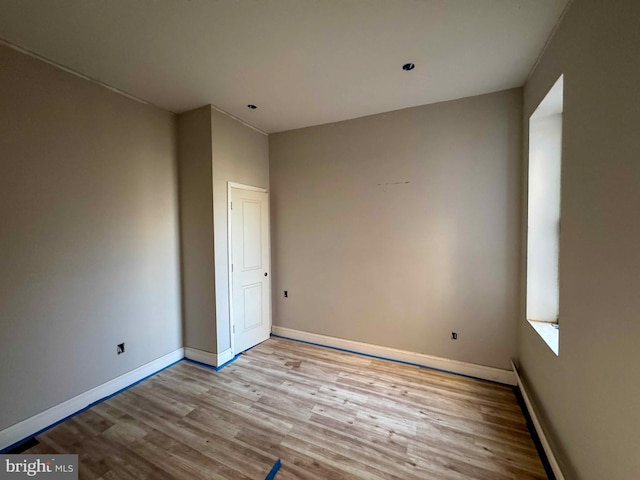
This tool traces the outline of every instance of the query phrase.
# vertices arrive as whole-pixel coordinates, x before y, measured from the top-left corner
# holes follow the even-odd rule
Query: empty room
[[[623,0],[0,0],[0,479],[345,479],[632,480],[640,478],[640,94],[640,1]]]

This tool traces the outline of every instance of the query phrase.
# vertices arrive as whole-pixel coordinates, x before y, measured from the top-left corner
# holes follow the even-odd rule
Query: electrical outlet
[[[124,342],[122,343],[117,345],[117,354],[119,355],[125,353],[125,344]]]
[[[286,289],[284,292],[284,297],[287,298],[288,298],[288,292]]]
[[[458,336],[459,335],[455,332],[451,332],[451,339],[453,340],[457,340]]]

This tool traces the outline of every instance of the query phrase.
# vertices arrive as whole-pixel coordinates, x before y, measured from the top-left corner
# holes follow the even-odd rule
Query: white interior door
[[[271,326],[270,257],[270,242],[268,196],[267,192],[238,188],[231,186],[229,190],[231,203],[231,266],[232,286],[233,352],[239,353],[269,338]]]

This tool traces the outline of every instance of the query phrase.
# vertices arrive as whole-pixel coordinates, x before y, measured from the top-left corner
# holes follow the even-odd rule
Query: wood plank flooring
[[[446,480],[481,479],[547,479],[515,397],[510,387],[276,338],[272,338],[244,354],[232,364],[217,372],[184,360],[137,385],[69,419],[37,437],[40,443],[24,453],[78,453],[80,479],[264,479],[278,456],[283,464],[276,480],[299,479],[442,479]]]

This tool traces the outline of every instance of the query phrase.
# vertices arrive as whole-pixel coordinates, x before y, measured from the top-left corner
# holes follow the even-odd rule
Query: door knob
[[[264,274],[265,277],[269,275],[268,274],[266,271]]]

